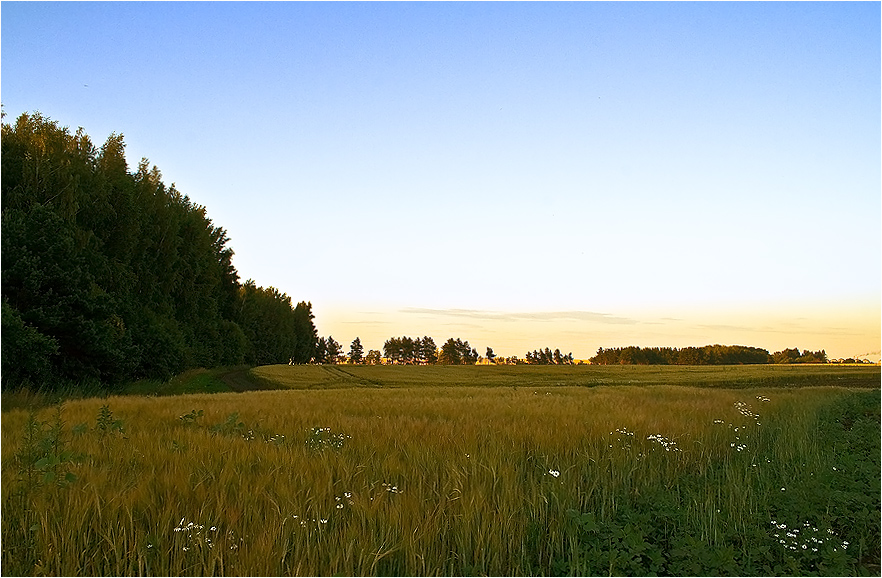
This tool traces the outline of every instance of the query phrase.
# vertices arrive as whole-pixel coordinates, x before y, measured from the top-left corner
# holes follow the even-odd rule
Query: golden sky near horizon
[[[867,298],[863,303],[846,303],[835,306],[784,304],[723,309],[681,307],[668,309],[633,308],[613,314],[579,311],[509,312],[487,310],[406,308],[369,310],[354,308],[328,309],[314,303],[317,325],[343,345],[346,353],[354,337],[359,337],[365,349],[381,349],[386,339],[404,335],[412,337],[431,336],[439,347],[449,337],[465,339],[483,355],[489,345],[497,355],[524,357],[525,352],[545,347],[560,348],[563,353],[572,352],[577,359],[587,359],[595,354],[598,347],[620,347],[632,345],[644,347],[680,347],[716,344],[753,346],[775,351],[793,347],[814,350],[824,349],[831,359],[864,356],[874,361],[880,361],[880,303]]]

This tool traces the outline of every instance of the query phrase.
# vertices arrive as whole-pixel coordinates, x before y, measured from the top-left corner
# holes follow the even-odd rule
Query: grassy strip
[[[156,380],[144,380],[128,383],[116,390],[99,384],[71,386],[61,390],[45,390],[25,388],[15,391],[2,392],[2,411],[6,411],[34,408],[45,408],[63,401],[70,401],[91,398],[106,398],[113,395],[168,396],[203,393],[219,393],[232,391],[222,378],[231,372],[240,371],[248,372],[249,366],[223,367],[209,369],[202,368],[185,371],[166,382]],[[252,389],[260,389],[257,385]]]
[[[830,386],[857,388],[880,388],[880,366],[809,365],[787,366],[446,366],[273,365],[253,368],[246,366],[188,370],[166,382],[141,379],[113,391],[97,384],[72,386],[64,390],[47,391],[27,389],[2,393],[2,411],[47,407],[60,401],[117,395],[141,395],[158,396],[268,389],[332,389],[357,387],[376,388],[398,388],[443,386],[472,387],[529,387],[536,388],[562,386],[665,385],[735,389],[764,387],[787,388]]]
[[[572,386],[588,387],[621,385],[644,386],[671,385],[732,389],[765,387],[776,388],[791,388],[825,386],[880,388],[880,366],[803,365],[683,366],[456,366],[369,366],[353,365],[331,366],[301,366],[273,365],[254,368],[251,373],[287,389],[315,389],[363,386],[368,387],[468,386],[493,387],[539,387]]]

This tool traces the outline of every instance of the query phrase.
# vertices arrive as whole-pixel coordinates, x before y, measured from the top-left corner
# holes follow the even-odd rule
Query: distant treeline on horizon
[[[716,344],[699,347],[689,347],[679,348],[663,347],[643,348],[634,346],[606,349],[600,348],[595,356],[590,359],[592,364],[605,365],[709,365],[762,364],[776,363],[780,364],[803,363],[827,363],[828,359],[825,350],[814,351],[806,350],[802,352],[797,348],[787,349],[770,354],[766,349],[738,345],[730,346]]]
[[[317,355],[310,362],[320,364],[333,364],[340,363],[374,365],[387,364],[412,365],[463,365],[484,364],[509,365],[564,365],[583,364],[583,360],[575,360],[572,353],[563,354],[560,349],[542,348],[527,352],[523,358],[497,356],[491,347],[486,347],[486,356],[482,356],[465,340],[450,338],[439,349],[432,337],[390,337],[384,344],[382,353],[378,350],[371,350],[365,354],[360,338],[356,337],[352,343],[348,355],[344,354],[342,346],[331,337],[318,339]],[[601,349],[588,362],[597,365],[725,365],[829,363],[825,350],[812,351],[807,349],[801,352],[798,348],[786,349],[772,353],[765,349],[736,345],[731,346],[717,344],[700,347],[658,347],[644,348],[636,346]]]

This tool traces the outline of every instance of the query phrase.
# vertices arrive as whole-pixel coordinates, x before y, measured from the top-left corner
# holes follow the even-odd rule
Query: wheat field
[[[160,397],[127,396],[78,400],[35,412],[7,410],[2,417],[3,575],[496,575],[629,573],[624,558],[652,570],[653,550],[641,544],[668,544],[661,572],[676,572],[674,547],[683,547],[688,536],[716,555],[743,535],[741,559],[761,541],[770,564],[786,561],[773,536],[776,507],[793,482],[830,465],[822,440],[815,433],[820,411],[854,392],[839,387],[730,389],[677,386],[512,387],[430,386],[414,387],[342,387]],[[624,544],[608,556],[593,546],[595,522]],[[653,539],[642,526],[643,538],[629,538],[641,508],[656,511]],[[834,520],[820,511],[812,522],[843,541]],[[840,568],[853,568],[856,559],[842,558]]]

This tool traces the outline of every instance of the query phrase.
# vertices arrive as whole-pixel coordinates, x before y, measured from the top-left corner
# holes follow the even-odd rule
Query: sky
[[[318,332],[345,345],[358,336],[366,349],[378,349],[390,336],[432,336],[438,346],[452,336],[507,357],[547,346],[586,360],[600,347],[735,344],[767,348],[825,349],[831,358],[879,354],[882,283],[882,67],[879,2],[689,3],[584,3],[4,2],[0,6],[0,94],[7,121],[36,110],[74,131],[81,126],[97,145],[113,133],[124,134],[130,171],[145,157],[229,234],[239,276],[312,303]]]

